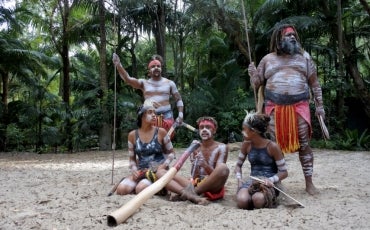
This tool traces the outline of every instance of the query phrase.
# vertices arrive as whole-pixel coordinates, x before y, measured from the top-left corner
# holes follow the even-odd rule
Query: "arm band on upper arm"
[[[283,159],[276,161],[275,161],[278,168],[278,171],[282,172],[283,171],[287,171],[286,163],[284,157]]]
[[[244,163],[245,159],[246,156],[241,152],[239,152],[237,163],[237,166],[242,167],[243,163]]]
[[[176,104],[178,108],[179,107],[183,107],[184,105],[182,100],[180,100],[182,99],[178,100]]]

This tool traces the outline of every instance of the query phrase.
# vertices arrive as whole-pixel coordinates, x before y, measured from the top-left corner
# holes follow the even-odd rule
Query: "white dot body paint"
[[[212,138],[213,136],[213,135],[210,129],[207,129],[205,126],[203,129],[199,130],[199,134],[202,140],[206,140]],[[204,131],[205,133],[206,131],[206,135],[202,135]]]
[[[161,71],[161,67],[152,67],[150,70],[151,74],[154,74],[154,71],[159,70],[157,71]]]
[[[147,122],[151,122],[152,120],[152,114],[146,114],[146,117],[145,118]]]

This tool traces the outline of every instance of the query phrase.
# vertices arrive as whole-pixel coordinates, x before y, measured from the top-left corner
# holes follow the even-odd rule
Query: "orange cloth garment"
[[[158,115],[157,118],[156,126],[159,127],[163,128],[167,131],[169,131],[169,130],[173,124],[174,123],[174,119],[170,118],[172,119],[163,119],[163,115]],[[175,132],[173,132],[170,137],[172,140],[175,134]]]
[[[275,105],[275,127],[276,141],[284,153],[289,153],[297,151],[299,147],[298,127],[298,123],[295,112],[294,105]]]
[[[272,111],[275,110],[275,131],[276,141],[284,153],[291,153],[297,151],[299,148],[298,126],[298,122],[297,115],[301,116],[309,125],[310,131],[308,132],[312,133],[309,105],[309,101],[302,101],[292,105],[277,105],[270,101],[268,101],[265,108],[265,112],[267,115],[271,115]]]

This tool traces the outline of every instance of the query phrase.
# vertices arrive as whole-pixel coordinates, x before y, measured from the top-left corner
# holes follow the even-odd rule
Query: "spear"
[[[247,43],[248,57],[250,62],[252,62],[250,47],[249,39],[248,28],[248,23],[245,11],[244,0],[241,0],[242,10],[244,22],[245,31],[246,35]],[[254,96],[255,103],[256,109],[258,113],[259,113],[263,112],[259,110],[262,110],[258,104],[257,94],[257,90],[256,90],[255,86],[253,86]]]

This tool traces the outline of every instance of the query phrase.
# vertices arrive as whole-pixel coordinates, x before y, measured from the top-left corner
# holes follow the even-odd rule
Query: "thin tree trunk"
[[[1,73],[2,83],[2,96],[1,100],[3,105],[3,113],[1,116],[1,121],[2,125],[0,133],[0,151],[6,151],[7,149],[6,144],[7,140],[7,135],[6,131],[8,122],[7,120],[8,114],[8,97],[9,73],[7,72],[3,72]]]
[[[104,93],[104,95],[101,103],[101,107],[103,115],[102,127],[100,128],[99,137],[99,144],[100,150],[111,150],[112,138],[112,131],[111,126],[109,122],[109,112],[107,107],[108,93],[108,87],[106,57],[106,38],[105,17],[105,13],[104,0],[99,0],[99,9],[100,31],[100,51],[99,49],[100,57],[100,86]]]
[[[63,72],[63,89],[62,96],[66,111],[67,116],[65,122],[65,144],[69,152],[72,152],[73,148],[72,139],[71,114],[70,107],[70,71],[69,48],[69,34],[67,30],[68,25],[69,21],[69,15],[70,11],[69,4],[68,0],[64,0],[63,7],[64,9],[62,15],[63,24],[62,41],[62,48],[61,52],[62,60],[63,68],[62,66]]]
[[[157,54],[161,55],[163,59],[163,62],[166,63],[166,57],[165,46],[166,48],[165,39],[165,13],[164,9],[163,0],[159,0],[157,3],[158,6],[156,14],[154,21],[153,32],[156,42]],[[165,63],[163,67],[163,72],[165,73],[166,72]]]
[[[339,63],[338,72],[338,76],[342,79],[344,79],[344,70],[343,65],[344,67],[343,60],[343,35],[342,30],[343,32],[342,25],[342,15],[341,13],[342,9],[341,4],[341,0],[337,0],[337,29],[338,49],[338,65]],[[338,111],[337,115],[340,120],[344,120],[345,119],[344,106],[344,91],[342,87],[338,88],[340,89],[337,89],[336,99]]]

